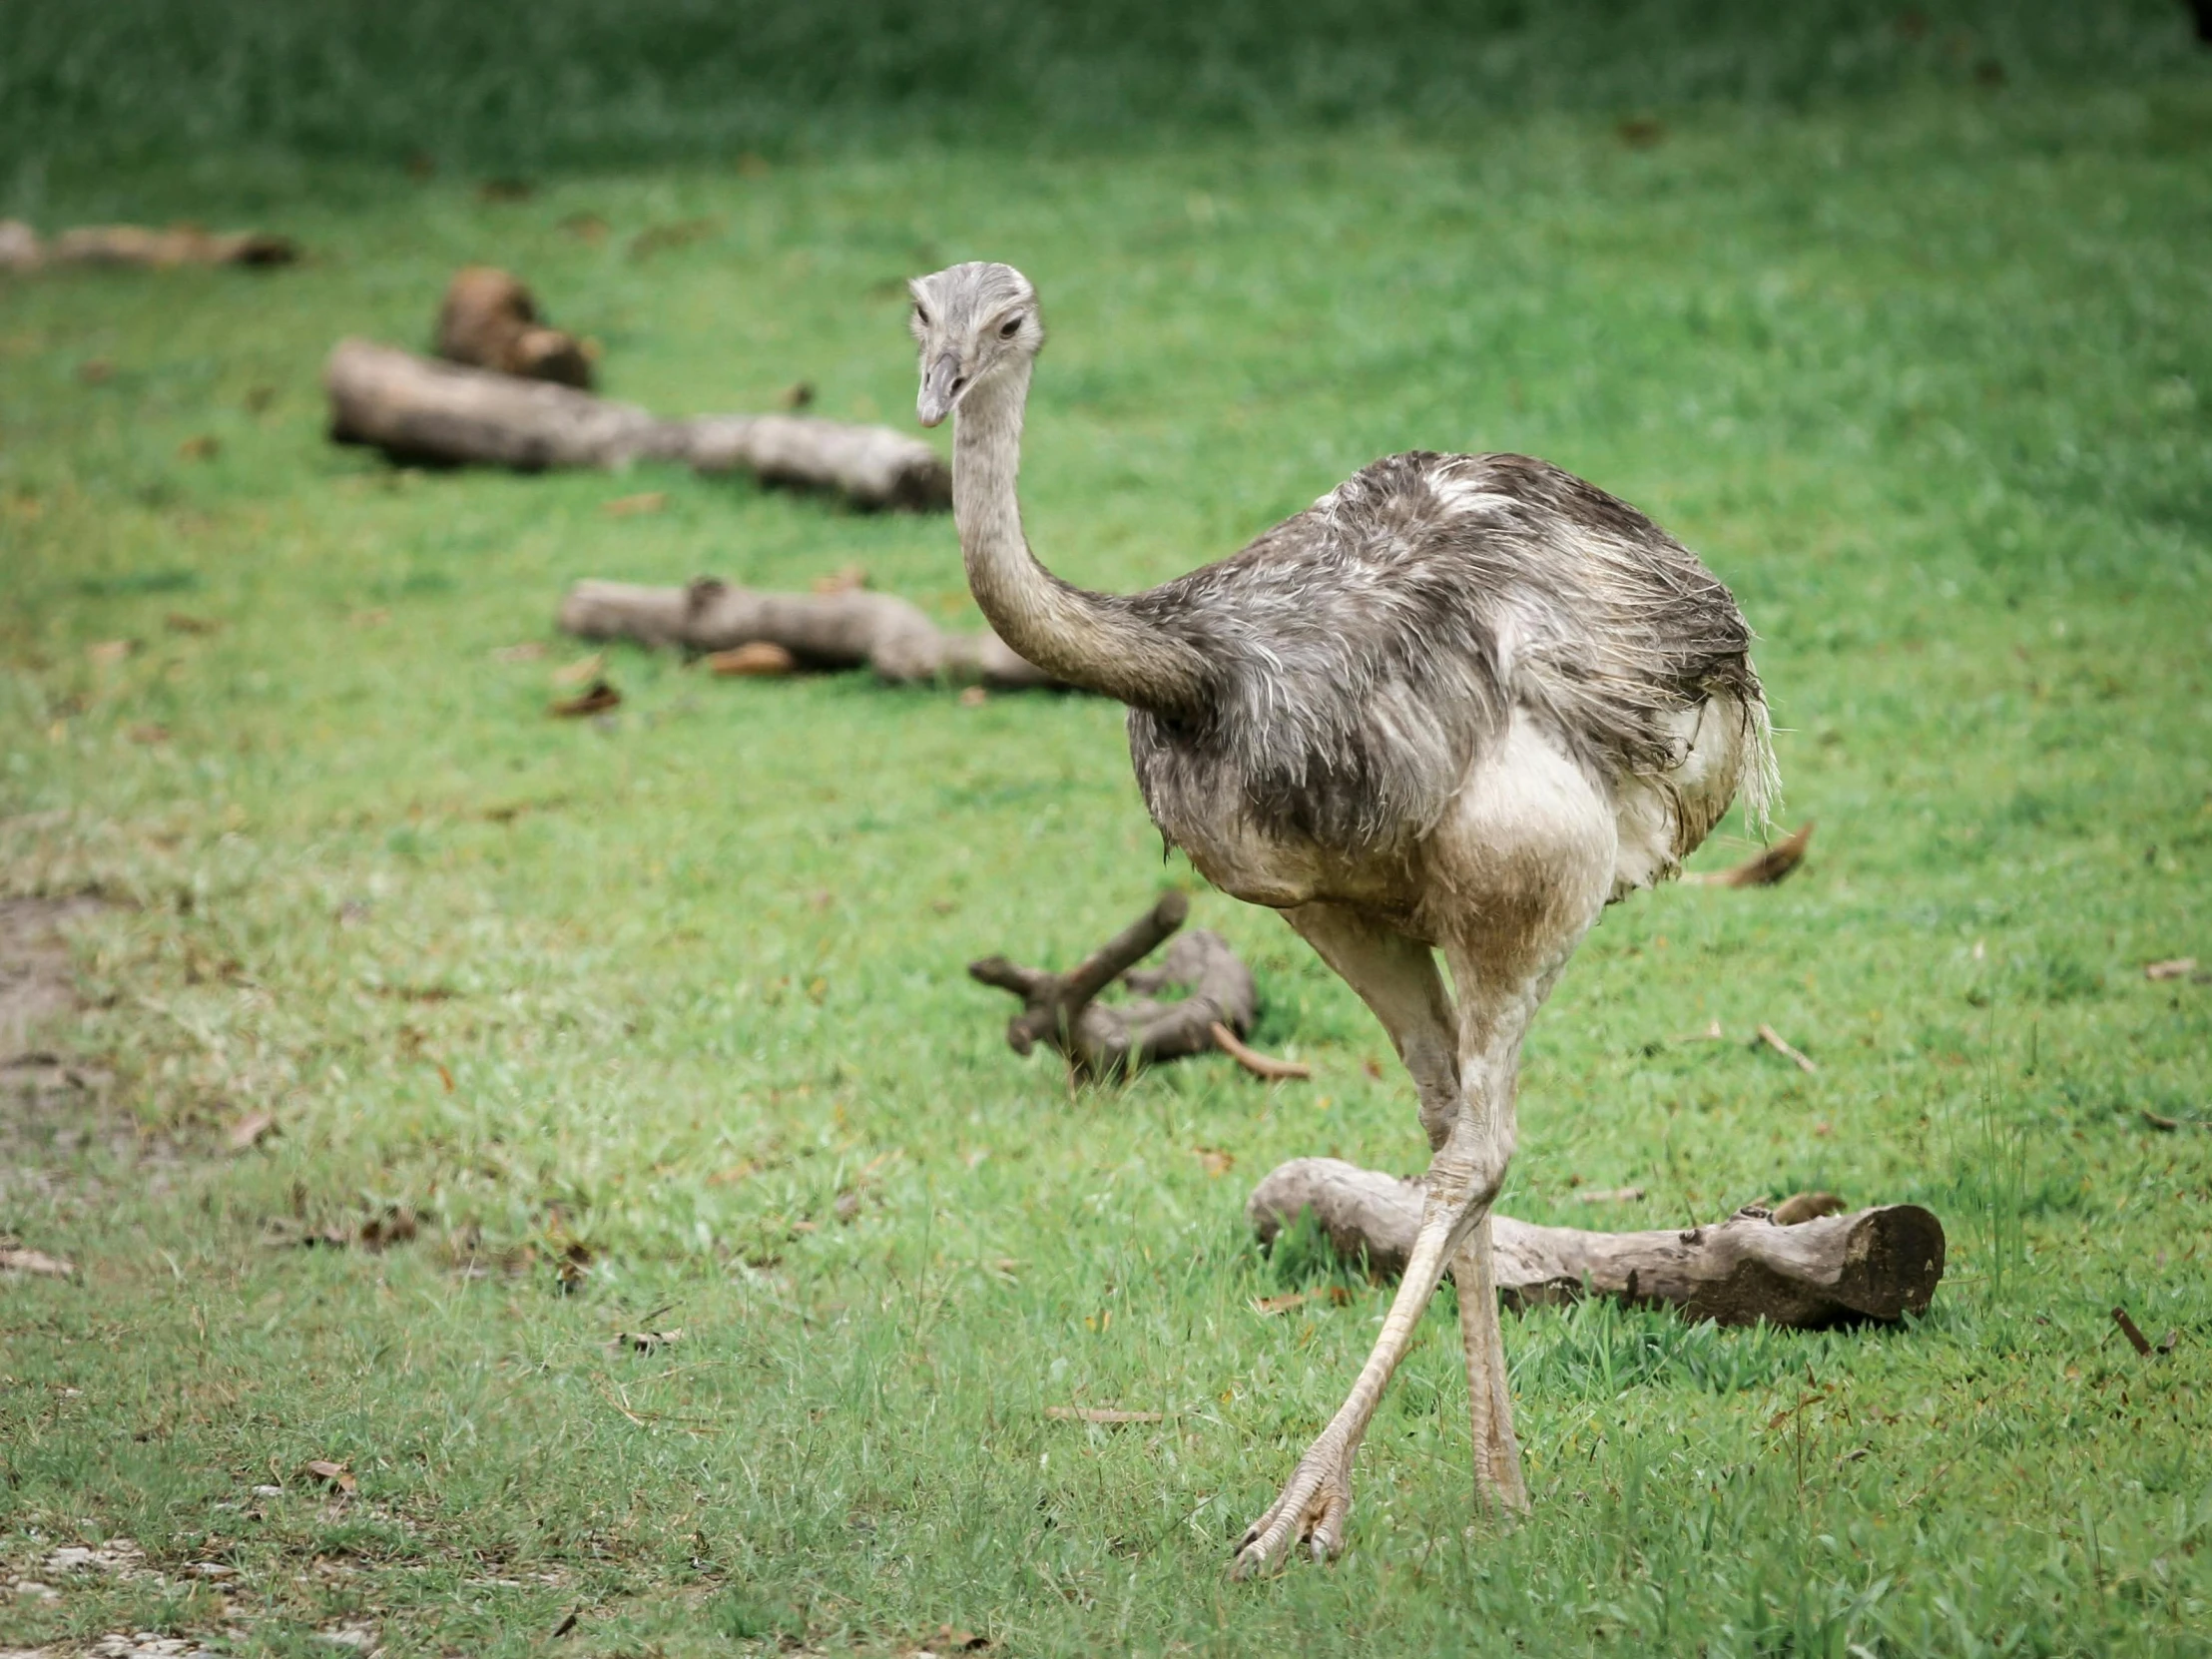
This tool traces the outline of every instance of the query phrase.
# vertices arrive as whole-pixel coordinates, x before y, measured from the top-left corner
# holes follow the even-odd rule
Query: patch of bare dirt
[[[87,1155],[99,1153],[159,1191],[178,1162],[176,1150],[165,1142],[148,1142],[115,1102],[115,1078],[105,1067],[68,1052],[69,1018],[84,1006],[75,979],[66,928],[105,909],[105,901],[91,894],[54,898],[0,898],[0,1200],[24,1192],[53,1193],[65,1188],[81,1197],[92,1184]]]
[[[79,1008],[69,951],[62,929],[69,922],[95,913],[105,906],[98,897],[80,895],[61,898],[0,898],[0,1057],[14,1057],[24,1050],[36,1027]]]

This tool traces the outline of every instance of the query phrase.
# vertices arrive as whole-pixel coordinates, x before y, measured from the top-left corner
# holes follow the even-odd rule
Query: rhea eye
[[[930,323],[930,316],[924,307],[917,303],[913,308],[913,319],[922,326],[927,327]]]
[[[1001,338],[1012,338],[1019,332],[1024,318],[1016,316],[1007,321],[999,331]]]

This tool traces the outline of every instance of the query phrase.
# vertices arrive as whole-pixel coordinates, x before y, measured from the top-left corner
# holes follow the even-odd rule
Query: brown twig
[[[2140,1357],[2149,1357],[2153,1352],[2153,1347],[2123,1307],[2114,1307],[2111,1311],[2111,1318]]]
[[[1819,1068],[1814,1061],[1779,1035],[1771,1025],[1762,1023],[1757,1027],[1756,1042],[1763,1044],[1789,1059],[1800,1069],[1808,1074],[1816,1074]]]
[[[1217,1021],[1210,1025],[1210,1032],[1218,1046],[1251,1073],[1265,1080],[1310,1080],[1313,1068],[1307,1063],[1281,1060],[1257,1052],[1241,1041],[1227,1025]]]

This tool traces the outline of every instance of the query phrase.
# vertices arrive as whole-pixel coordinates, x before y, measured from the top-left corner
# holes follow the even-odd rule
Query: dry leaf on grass
[[[1072,1420],[1110,1425],[1153,1423],[1165,1420],[1165,1412],[1130,1410],[1118,1408],[1053,1405],[1045,1407],[1045,1415],[1056,1420]]]
[[[1594,1190],[1578,1192],[1573,1195],[1575,1203],[1587,1205],[1640,1202],[1645,1196],[1645,1190],[1636,1186],[1625,1186],[1620,1188]]]
[[[2160,981],[2184,978],[2192,975],[2198,965],[2194,957],[2179,957],[2146,963],[2143,970],[2146,980]]]
[[[979,708],[987,704],[990,697],[986,688],[979,686],[970,686],[961,691],[957,700],[959,706],[966,708]]]
[[[396,1205],[351,1226],[335,1224],[313,1229],[294,1222],[281,1221],[270,1224],[263,1242],[273,1248],[294,1247],[344,1249],[355,1247],[374,1253],[415,1239],[419,1225],[411,1210]]]
[[[490,654],[495,661],[513,663],[540,660],[549,654],[550,647],[543,641],[527,641],[494,649]]]
[[[2111,1311],[2111,1317],[2123,1335],[2139,1356],[2147,1358],[2154,1352],[2153,1347],[2124,1307],[2114,1307]]]
[[[2161,1132],[2177,1132],[2181,1125],[2179,1119],[2154,1112],[2147,1108],[2139,1108],[2139,1114],[2147,1126]]]
[[[227,1143],[233,1151],[246,1151],[256,1146],[276,1129],[276,1121],[273,1113],[256,1111],[236,1121],[226,1133]]]
[[[1675,1043],[1724,1040],[1724,1031],[1719,1019],[1714,1019],[1701,1031],[1680,1034],[1667,1040]]]
[[[127,735],[132,742],[144,745],[162,745],[171,742],[171,733],[167,727],[156,723],[133,724],[128,730]]]
[[[202,434],[188,439],[180,444],[178,451],[180,458],[204,461],[214,459],[221,451],[221,439],[211,434]]]
[[[223,625],[220,621],[195,617],[188,614],[172,611],[165,616],[165,626],[172,632],[196,636],[212,635],[221,631]]]
[[[1804,856],[1815,828],[1815,821],[1809,821],[1796,831],[1741,863],[1726,870],[1685,874],[1681,879],[1687,884],[1722,887],[1748,887],[1777,884],[1797,868]]]
[[[1780,1036],[1772,1026],[1763,1023],[1758,1026],[1753,1046],[1765,1045],[1788,1059],[1806,1074],[1815,1074],[1818,1070],[1817,1064],[1805,1054]]]
[[[617,1333],[608,1345],[611,1352],[650,1355],[682,1341],[684,1333],[682,1327],[656,1332]]]
[[[596,680],[575,696],[556,700],[548,706],[548,714],[558,718],[582,718],[610,711],[620,706],[622,699],[621,693],[606,680]]]
[[[634,238],[629,247],[629,258],[641,261],[665,250],[679,249],[710,236],[717,228],[716,221],[706,218],[695,219],[649,227]]]
[[[392,1246],[412,1241],[417,1236],[418,1224],[411,1210],[394,1206],[361,1223],[355,1234],[355,1243],[374,1254]]]
[[[1351,1292],[1343,1285],[1329,1285],[1312,1292],[1292,1292],[1254,1300],[1252,1306],[1255,1312],[1267,1317],[1277,1316],[1312,1302],[1324,1303],[1335,1306],[1349,1305],[1352,1300]]]
[[[91,644],[86,649],[87,658],[97,667],[106,668],[120,663],[137,651],[137,641],[130,639],[115,639]]]
[[[1281,1060],[1257,1052],[1242,1042],[1227,1024],[1216,1020],[1209,1027],[1217,1045],[1248,1071],[1264,1080],[1309,1080],[1313,1069],[1307,1063]]]
[[[1821,1191],[1794,1194],[1775,1206],[1771,1213],[1771,1221],[1780,1226],[1795,1226],[1826,1216],[1843,1213],[1846,1208],[1844,1201],[1833,1193]]]
[[[792,674],[798,667],[797,659],[791,651],[781,645],[767,641],[752,641],[728,650],[713,653],[706,658],[706,665],[713,674],[726,677],[776,677]]]
[[[849,564],[835,571],[814,578],[811,584],[812,591],[819,595],[831,596],[863,589],[867,586],[867,571],[859,564]]]
[[[1219,1178],[1226,1175],[1234,1168],[1235,1158],[1233,1154],[1223,1150],[1204,1146],[1192,1148],[1210,1178]]]
[[[586,1282],[590,1275],[593,1252],[589,1246],[579,1241],[572,1241],[565,1246],[557,1263],[556,1272],[557,1281],[564,1294],[572,1293]]]
[[[357,1494],[357,1480],[345,1462],[327,1459],[313,1459],[303,1465],[302,1472],[320,1481],[346,1497]]]
[[[601,652],[594,652],[554,670],[550,677],[553,684],[560,687],[584,686],[598,681],[602,676],[605,666],[605,655]]]
[[[0,1273],[24,1274],[33,1276],[66,1278],[74,1276],[77,1270],[71,1261],[33,1249],[8,1247],[0,1249]]]
[[[667,504],[667,492],[657,490],[632,494],[608,500],[602,504],[601,512],[611,517],[643,516],[661,512]]]

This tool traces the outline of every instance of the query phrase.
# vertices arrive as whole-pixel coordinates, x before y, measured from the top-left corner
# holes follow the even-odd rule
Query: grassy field
[[[970,149],[546,178],[526,202],[482,202],[468,176],[241,156],[49,182],[40,217],[256,218],[312,250],[293,271],[0,277],[0,892],[104,897],[70,927],[88,1008],[41,1039],[114,1080],[103,1105],[5,1106],[0,1231],[79,1263],[79,1278],[0,1281],[0,1576],[53,1584],[0,1602],[0,1645],[70,1651],[107,1632],[170,1631],[242,1655],[326,1653],[348,1631],[390,1653],[907,1652],[972,1633],[998,1653],[2204,1654],[2212,1621],[2212,989],[2142,965],[2212,951],[2212,85],[2183,74],[2027,96],[1966,81],[1793,114],[1693,108],[1630,147],[1607,116],[1541,115],[1460,138],[1236,135],[1111,159]],[[1023,266],[1052,325],[1024,471],[1034,542],[1070,578],[1127,589],[1223,554],[1377,454],[1411,446],[1539,452],[1642,504],[1707,556],[1761,631],[1793,822],[1821,823],[1807,870],[1763,893],[1671,887],[1608,913],[1535,1030],[1505,1208],[1524,1218],[1667,1227],[1806,1186],[1934,1206],[1950,1229],[1950,1272],[1928,1319],[1892,1332],[1724,1333],[1598,1307],[1528,1316],[1507,1332],[1537,1510],[1511,1533],[1473,1522],[1454,1319],[1439,1304],[1369,1437],[1347,1560],[1232,1586],[1227,1551],[1350,1381],[1387,1293],[1261,1318],[1251,1302],[1320,1271],[1251,1248],[1242,1195],[1279,1158],[1324,1151],[1398,1169],[1421,1160],[1410,1097],[1366,1011],[1269,915],[1198,896],[1263,975],[1262,1045],[1315,1063],[1313,1084],[1268,1086],[1207,1060],[1089,1094],[1003,1047],[1004,999],[963,980],[972,955],[1065,961],[1190,870],[1160,863],[1110,706],[879,687],[860,677],[735,684],[632,650],[610,657],[625,706],[606,724],[548,720],[550,617],[573,577],[797,586],[851,562],[949,622],[971,621],[950,525],[649,470],[627,478],[408,472],[324,443],[316,365],[341,332],[419,341],[452,267],[485,258],[527,273],[559,320],[602,341],[609,391],[671,411],[757,407],[803,376],[831,416],[910,419],[900,277],[978,255]],[[422,1230],[384,1253],[272,1244],[399,1208]],[[53,1549],[126,1537],[145,1553],[135,1570],[56,1572]],[[1765,1021],[1818,1060],[1810,1077],[1741,1041]],[[1165,1412],[1118,1430],[1046,1416],[1061,1403]],[[2115,1303],[2174,1350],[2138,1360],[2106,1317]],[[67,1150],[72,1121],[103,1110],[133,1131]],[[682,1328],[660,1353],[610,1353],[615,1332]],[[223,1128],[266,1111],[277,1132],[234,1154]],[[311,1458],[348,1464],[350,1496],[301,1471]],[[1593,1213],[1576,1184],[1649,1193]],[[648,489],[662,512],[611,517],[608,500]],[[1733,821],[1701,863],[1743,855]]]

